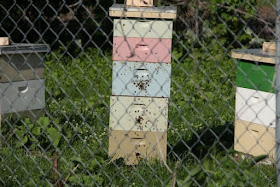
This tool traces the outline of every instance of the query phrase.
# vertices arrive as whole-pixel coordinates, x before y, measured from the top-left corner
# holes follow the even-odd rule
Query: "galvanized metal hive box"
[[[49,46],[42,44],[15,44],[7,46],[0,46],[0,64],[1,70],[0,74],[1,78],[0,83],[0,113],[2,114],[18,112],[22,112],[28,110],[32,110],[43,109],[45,106],[45,98],[44,75],[44,57],[45,53],[49,51]]]
[[[133,96],[158,97],[170,97],[171,72],[171,63],[157,63],[135,62],[123,62],[113,61],[113,70],[112,91],[112,95]]]
[[[44,56],[49,50],[49,46],[42,44],[14,44],[7,46],[0,46],[0,83],[15,81],[27,80],[42,79],[44,78]]]
[[[37,80],[33,80],[16,82],[8,83],[1,83],[0,86],[0,114],[19,112],[28,110],[32,110],[41,109],[45,107],[45,94],[44,79],[41,79]]]

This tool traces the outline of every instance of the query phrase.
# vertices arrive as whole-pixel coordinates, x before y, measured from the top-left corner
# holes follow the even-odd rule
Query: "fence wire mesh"
[[[167,0],[153,1],[154,7],[123,6],[132,1],[100,0],[14,1],[0,2],[0,36],[9,38],[9,45],[1,40],[4,44],[0,46],[0,112],[1,116],[0,135],[0,186],[276,186],[279,167],[279,157],[276,153],[277,122],[276,117],[276,96],[279,89],[273,85],[280,79],[275,70],[278,59],[277,30],[280,26],[275,24],[277,16],[276,0],[251,0],[241,1]],[[151,1],[139,1],[143,6],[147,6]],[[113,13],[109,17],[109,8]]]

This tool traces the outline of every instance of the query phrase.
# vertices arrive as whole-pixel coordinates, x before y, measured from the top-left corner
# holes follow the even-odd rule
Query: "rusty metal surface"
[[[171,63],[156,63],[134,62],[124,62],[114,61],[113,64],[113,72],[112,95],[140,96],[155,97],[170,97],[171,67]]]
[[[139,97],[112,96],[111,95],[110,104],[110,123],[109,125],[111,130],[117,130],[146,131],[159,132],[163,132],[167,131],[168,121],[168,98],[161,98]]]

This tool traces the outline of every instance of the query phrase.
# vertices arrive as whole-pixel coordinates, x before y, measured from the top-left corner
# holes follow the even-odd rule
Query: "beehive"
[[[42,44],[14,44],[10,45],[0,46],[0,105],[0,112],[1,116],[12,113],[22,114],[24,116],[30,116],[30,111],[32,115],[32,113],[38,118],[37,114],[41,114],[43,112],[37,112],[43,110],[45,106],[45,98],[44,75],[44,57],[45,53],[49,51],[49,46]]]
[[[171,57],[172,35],[173,23],[171,19],[176,18],[176,8],[171,6],[167,7],[143,7],[139,0],[137,6],[131,6],[133,1],[126,1],[128,6],[116,4],[111,7],[109,12],[111,17],[119,17],[114,20],[113,57],[113,70],[112,93],[110,104],[110,118],[109,155],[113,159],[124,158],[126,164],[137,164],[140,159],[155,159],[166,160],[167,142],[168,116],[168,104],[170,95],[171,73]]]
[[[275,107],[276,98],[274,85],[275,73],[275,51],[267,50],[267,44],[265,44],[263,49],[258,49],[236,50],[232,51],[232,57],[238,59],[237,63],[236,94],[236,100],[235,111],[236,115],[235,128],[235,142],[234,147],[236,151],[238,151],[256,156],[267,154],[271,157],[275,157],[275,119],[276,105]]]

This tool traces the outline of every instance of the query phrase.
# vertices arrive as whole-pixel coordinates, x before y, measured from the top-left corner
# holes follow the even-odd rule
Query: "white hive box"
[[[44,81],[43,79],[40,79],[36,80],[32,80],[16,82],[6,83],[1,83],[0,86],[0,113],[2,114],[20,112],[24,111],[29,110],[43,109],[45,106],[45,88]]]
[[[0,83],[15,81],[42,79],[44,78],[44,55],[50,50],[48,45],[40,44],[14,44],[12,45],[4,46],[0,46]]]
[[[138,131],[161,132],[166,132],[168,125],[168,98],[161,98],[139,97],[111,96],[110,103],[110,130],[115,130]]]
[[[265,125],[263,126],[275,127],[275,123],[276,97],[274,93],[270,93],[261,91],[238,87],[237,86],[236,95],[236,119],[241,120],[247,121],[258,124]]]
[[[136,37],[155,38],[172,38],[173,23],[172,21],[160,20],[147,20],[127,19],[114,19],[114,37],[122,37],[126,36],[127,37]]]
[[[125,62],[113,61],[113,72],[112,91],[112,95],[133,96],[161,97],[170,97],[171,72],[171,63],[157,63],[135,62]]]

